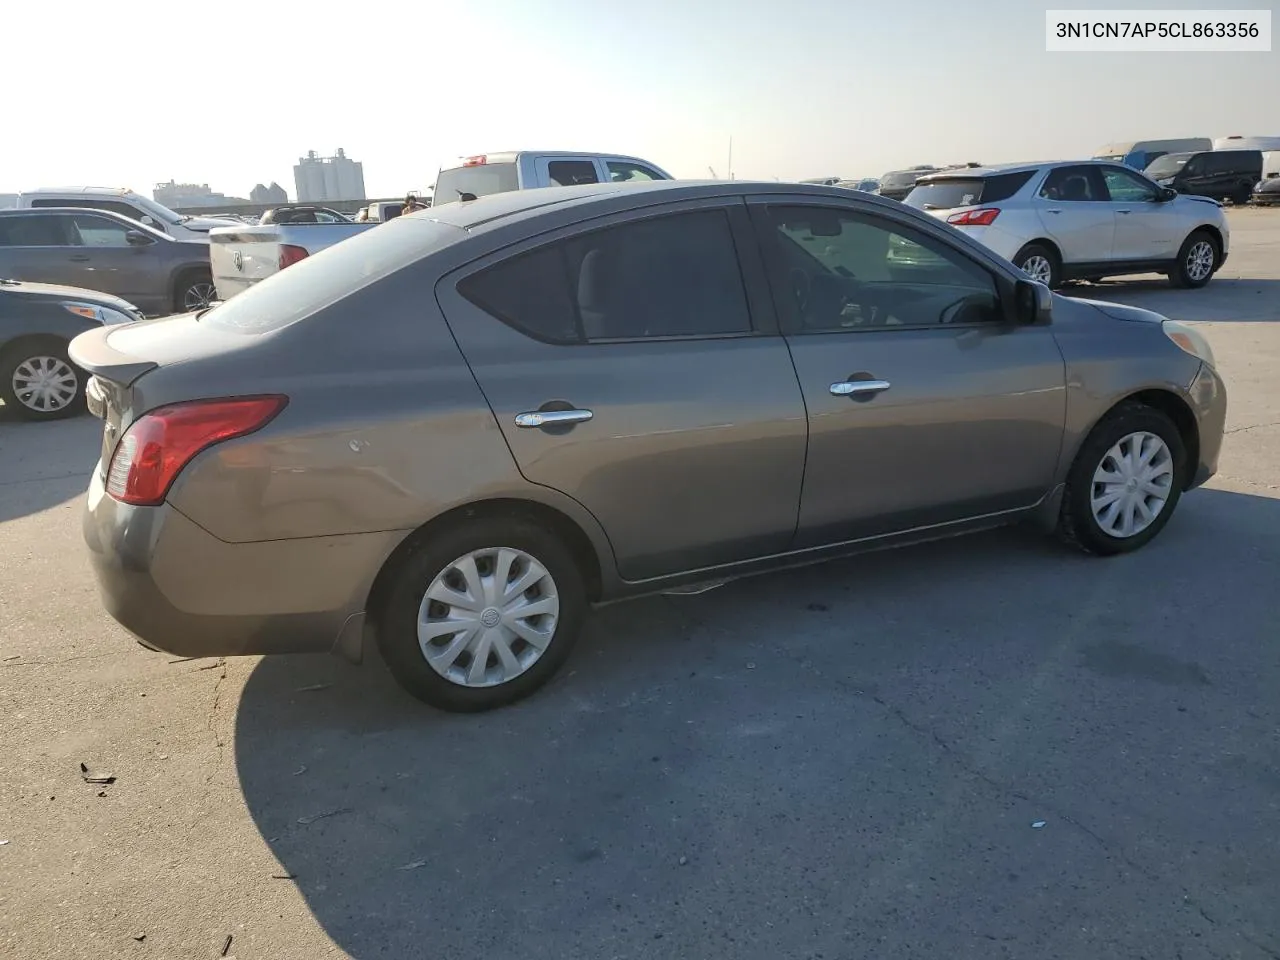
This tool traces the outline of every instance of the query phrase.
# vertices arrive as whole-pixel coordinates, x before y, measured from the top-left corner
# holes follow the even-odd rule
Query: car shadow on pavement
[[[1280,500],[1205,489],[1189,496],[1159,540],[1135,555],[1098,561],[1026,531],[1000,531],[741,581],[700,596],[644,599],[597,610],[564,674],[528,701],[487,715],[457,716],[432,711],[401,693],[377,658],[357,669],[327,657],[264,658],[249,677],[236,716],[235,759],[247,807],[287,877],[261,883],[294,882],[326,933],[352,957],[795,957],[911,954],[911,944],[931,943],[931,955],[988,958],[996,941],[1076,955],[1233,951],[1239,935],[1280,946],[1280,919],[1264,878],[1280,860],[1280,820],[1274,807],[1277,649]]]
[[[1174,319],[1192,321],[1244,322],[1280,322],[1280,280],[1214,277],[1207,286],[1197,289],[1180,289],[1172,287],[1166,278],[1153,276],[1133,279],[1109,279],[1094,283],[1083,282],[1065,284],[1059,292],[1068,297],[1118,302],[1156,311]]]
[[[102,423],[88,414],[45,423],[20,421],[0,404],[0,523],[43,511],[58,506],[83,495],[100,450]]]

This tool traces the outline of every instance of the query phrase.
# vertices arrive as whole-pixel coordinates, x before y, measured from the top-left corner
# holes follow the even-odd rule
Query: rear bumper
[[[94,471],[83,514],[83,534],[106,610],[146,647],[184,657],[197,657],[339,651],[350,657],[358,648],[365,602],[376,574],[404,534],[396,532],[234,544],[222,542],[168,504],[157,507],[132,507],[106,496],[99,473]]]

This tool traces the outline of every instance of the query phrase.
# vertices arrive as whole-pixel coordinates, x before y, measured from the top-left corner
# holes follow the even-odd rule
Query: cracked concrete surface
[[[0,837],[0,957],[31,959],[216,957],[229,934],[238,960],[318,957],[745,958],[1267,958],[1280,958],[1280,598],[1280,408],[1273,377],[1280,362],[1280,301],[1258,322],[1261,277],[1275,283],[1280,218],[1264,211],[1232,211],[1235,243],[1222,291],[1173,291],[1141,282],[1085,292],[1202,319],[1232,393],[1220,476],[1183,500],[1174,522],[1151,548],[1131,557],[1093,561],[1026,533],[1000,532],[733,584],[701,596],[653,599],[598,610],[564,676],[535,699],[500,713],[461,718],[432,713],[401,696],[376,660],[357,670],[330,658],[183,660],[142,650],[103,614],[79,544],[79,499],[98,439],[91,419],[34,427],[0,420]],[[78,763],[118,778],[101,788],[81,781]]]

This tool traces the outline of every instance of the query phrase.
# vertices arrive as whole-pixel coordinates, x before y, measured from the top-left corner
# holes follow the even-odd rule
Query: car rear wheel
[[[1169,278],[1175,286],[1186,288],[1199,288],[1207,284],[1216,270],[1219,262],[1219,252],[1217,244],[1211,235],[1203,231],[1194,231],[1184,242],[1178,254],[1177,263]]]
[[[1057,289],[1061,282],[1061,266],[1054,251],[1039,244],[1028,244],[1017,253],[1012,262],[1032,279],[1045,284],[1052,289]]]
[[[1069,473],[1057,531],[1064,540],[1086,552],[1099,555],[1111,555],[1135,551],[1156,537],[1172,516],[1186,483],[1186,450],[1177,427],[1165,413],[1140,403],[1124,403],[1096,425],[1081,447]]]
[[[191,273],[181,278],[176,288],[174,307],[178,313],[188,313],[203,309],[213,303],[217,298],[216,289],[209,274],[201,273]]]
[[[587,607],[582,575],[570,551],[557,537],[535,523],[521,518],[490,517],[462,521],[422,540],[400,563],[382,610],[377,612],[377,635],[380,652],[396,680],[412,695],[437,708],[457,712],[478,712],[509,704],[529,695],[546,683],[566,660],[580,630]]]
[[[0,397],[6,408],[21,419],[36,421],[60,419],[78,413],[83,407],[86,375],[69,360],[65,344],[51,340],[31,340],[10,346],[0,357]]]

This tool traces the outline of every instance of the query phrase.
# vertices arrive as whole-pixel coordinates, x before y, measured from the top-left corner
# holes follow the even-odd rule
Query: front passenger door
[[[998,286],[991,270],[942,240],[886,215],[783,199],[753,202],[753,214],[768,263],[771,283],[808,411],[809,439],[796,545],[797,549],[882,535],[1027,508],[1038,502],[1052,486],[1065,420],[1064,362],[1048,326],[1016,326],[1006,320]],[[909,246],[919,248],[907,258],[900,253]]]
[[[1115,231],[1113,245],[1113,260],[1133,261],[1174,258],[1182,241],[1180,217],[1171,204],[1161,201],[1160,188],[1148,179],[1118,166],[1104,166],[1101,172],[1107,188],[1110,207],[1115,216]]]
[[[1106,189],[1095,165],[1057,167],[1051,170],[1038,193],[1035,204],[1043,228],[1060,250],[1064,265],[1069,267],[1095,263],[1104,263],[1112,258],[1116,218],[1109,204]]]

